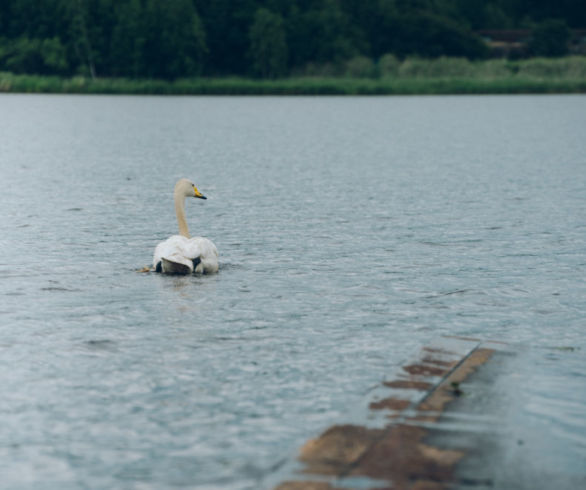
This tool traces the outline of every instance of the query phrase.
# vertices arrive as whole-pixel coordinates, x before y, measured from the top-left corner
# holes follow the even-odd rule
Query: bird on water
[[[203,237],[190,237],[185,215],[185,199],[189,197],[207,199],[189,179],[180,179],[176,184],[174,190],[174,202],[179,231],[179,235],[173,235],[156,246],[153,258],[153,267],[156,272],[168,274],[182,274],[201,273],[208,274],[217,272],[219,267],[218,260],[218,250],[212,241]]]

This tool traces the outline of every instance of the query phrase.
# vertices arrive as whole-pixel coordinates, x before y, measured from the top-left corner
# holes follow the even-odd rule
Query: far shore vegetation
[[[586,56],[570,56],[559,58],[532,58],[521,60],[494,59],[479,61],[471,61],[465,58],[454,58],[444,57],[433,59],[410,58],[400,61],[393,55],[385,55],[375,62],[367,57],[356,57],[339,66],[325,65],[308,67],[305,72],[287,78],[203,77],[179,78],[175,80],[150,79],[108,78],[85,76],[66,77],[18,74],[0,71],[0,92],[27,93],[184,95],[402,95],[461,94],[586,93]]]
[[[392,94],[567,93],[586,92],[586,11],[583,0],[544,1],[504,0],[194,0],[0,0],[0,92],[109,93],[148,94]]]

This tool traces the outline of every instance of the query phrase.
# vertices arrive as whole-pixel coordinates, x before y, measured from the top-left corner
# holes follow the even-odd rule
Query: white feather
[[[164,258],[168,261],[178,262],[190,268],[190,272],[194,272],[193,260],[199,258],[200,262],[195,269],[195,272],[204,273],[213,273],[217,272],[219,267],[218,260],[218,252],[216,246],[209,239],[202,237],[189,238],[179,235],[174,235],[156,246],[153,258],[153,268]]]

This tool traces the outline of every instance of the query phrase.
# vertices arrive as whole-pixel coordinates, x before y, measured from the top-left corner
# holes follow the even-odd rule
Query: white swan
[[[201,237],[190,238],[188,227],[186,222],[184,202],[186,197],[193,197],[203,199],[207,199],[188,179],[181,179],[176,184],[174,190],[174,199],[176,215],[180,234],[172,236],[156,246],[153,258],[153,266],[156,272],[171,274],[187,274],[195,272],[208,274],[217,272],[219,267],[218,262],[218,252],[216,247],[209,239]]]

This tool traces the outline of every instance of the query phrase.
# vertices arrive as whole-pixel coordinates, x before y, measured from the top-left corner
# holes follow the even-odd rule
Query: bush
[[[395,55],[389,53],[382,56],[379,60],[378,65],[378,69],[380,76],[384,78],[389,77],[394,77],[398,75],[401,63],[400,62]]]
[[[524,76],[536,78],[545,78],[549,79],[558,78],[571,78],[578,79],[586,77],[586,57],[575,56],[571,57],[556,59],[536,58],[523,61],[518,63],[518,72],[519,76]]]
[[[399,69],[399,76],[406,78],[417,78],[421,77],[430,78],[463,78],[472,76],[474,73],[474,65],[468,60],[464,58],[455,58],[441,57],[433,60],[429,60],[417,58],[408,58],[402,63]]]
[[[319,63],[309,62],[303,69],[300,73],[296,73],[296,75],[306,76],[313,77],[334,77],[339,76],[341,71],[339,67],[333,63]]]
[[[347,76],[355,78],[367,78],[375,76],[375,66],[373,62],[370,58],[363,56],[356,56],[346,62],[345,73]]]
[[[445,78],[463,78],[471,76],[474,72],[474,68],[471,62],[465,58],[440,57],[440,58],[434,60],[430,63],[428,75],[432,77]]]
[[[407,58],[400,65],[398,73],[400,77],[405,78],[414,78],[423,77],[427,75],[429,61],[418,58]]]
[[[505,59],[494,59],[476,63],[474,67],[474,74],[476,78],[480,78],[492,80],[496,79],[505,78],[513,75],[511,63]]]

